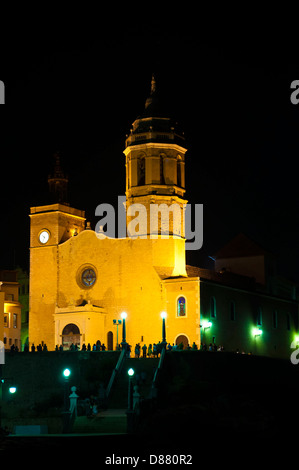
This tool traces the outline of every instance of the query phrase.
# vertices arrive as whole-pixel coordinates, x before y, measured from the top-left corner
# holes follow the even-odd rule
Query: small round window
[[[86,287],[92,287],[95,283],[96,279],[96,275],[95,271],[91,268],[87,268],[82,272],[81,277],[82,284]]]

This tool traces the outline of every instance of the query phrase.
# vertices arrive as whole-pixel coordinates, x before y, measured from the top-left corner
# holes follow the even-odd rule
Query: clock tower
[[[37,346],[42,340],[46,343],[48,348],[54,349],[53,315],[57,301],[57,287],[59,275],[59,246],[85,229],[85,212],[71,207],[66,201],[67,189],[67,178],[65,178],[60,166],[59,157],[56,153],[55,170],[53,176],[49,177],[49,187],[52,198],[57,199],[54,204],[39,206],[30,208],[30,304],[29,341]]]

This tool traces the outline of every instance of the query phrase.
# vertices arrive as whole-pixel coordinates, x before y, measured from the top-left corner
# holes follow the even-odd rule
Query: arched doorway
[[[107,334],[107,349],[109,350],[113,350],[113,332],[111,331],[110,330]]]
[[[179,335],[176,339],[176,345],[184,344],[183,345],[183,349],[186,349],[189,343],[189,341],[187,337],[188,336],[183,335]]]
[[[67,325],[63,328],[62,335],[62,345],[64,350],[69,350],[72,344],[75,346],[77,345],[78,348],[80,348],[80,331],[77,325],[71,323]]]

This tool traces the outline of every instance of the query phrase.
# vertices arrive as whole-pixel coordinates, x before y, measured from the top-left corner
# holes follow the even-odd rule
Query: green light
[[[253,328],[252,332],[253,336],[258,337],[256,336],[261,336],[263,332],[261,329],[257,328]]]
[[[128,374],[131,378],[134,374],[134,369],[130,368],[128,371]]]
[[[204,320],[202,323],[202,325],[203,329],[207,329],[211,327],[212,326],[212,322],[210,321]]]
[[[17,389],[15,386],[11,386],[13,387],[9,387],[9,392],[12,394],[16,393]]]
[[[70,376],[71,372],[67,367],[63,372],[64,377],[67,378]]]

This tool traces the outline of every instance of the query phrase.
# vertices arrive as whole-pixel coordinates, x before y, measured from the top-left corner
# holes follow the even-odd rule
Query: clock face
[[[48,242],[50,235],[48,231],[47,230],[43,230],[39,235],[39,241],[44,244],[46,244]]]

